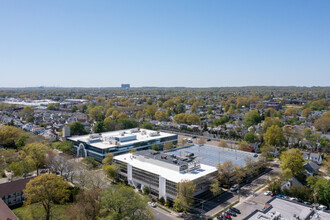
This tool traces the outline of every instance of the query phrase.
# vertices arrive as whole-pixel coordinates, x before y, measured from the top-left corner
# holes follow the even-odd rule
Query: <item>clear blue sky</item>
[[[266,85],[323,86],[330,86],[330,0],[243,0],[239,1],[223,0],[149,0],[120,0],[116,1],[104,0],[78,0],[74,1],[66,0],[20,0],[0,0],[0,87],[51,86],[118,87],[122,83],[130,83],[133,87],[148,86],[163,86],[210,87]]]

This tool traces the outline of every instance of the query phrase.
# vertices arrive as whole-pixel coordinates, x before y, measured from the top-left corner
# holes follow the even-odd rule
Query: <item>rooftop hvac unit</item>
[[[130,130],[131,133],[136,133],[140,131],[136,128]]]
[[[94,139],[95,138],[99,138],[99,134],[91,134],[90,133],[89,138]]]
[[[149,135],[151,137],[158,136],[160,134],[156,131],[154,132],[150,132]]]

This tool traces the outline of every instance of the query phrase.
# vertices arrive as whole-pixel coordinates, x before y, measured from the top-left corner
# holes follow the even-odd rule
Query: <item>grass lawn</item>
[[[44,219],[45,215],[45,213],[44,209],[41,205],[37,204],[32,204],[34,205],[25,206],[15,209],[12,210],[19,219],[22,220],[42,219]],[[61,219],[66,219],[66,214],[65,216],[67,205],[54,205],[52,208],[52,218],[50,219],[63,220]]]

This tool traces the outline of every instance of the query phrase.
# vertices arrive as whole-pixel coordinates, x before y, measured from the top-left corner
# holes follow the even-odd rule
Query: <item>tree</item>
[[[141,220],[148,219],[154,219],[152,212],[147,204],[148,200],[145,196],[135,193],[134,189],[130,187],[120,184],[114,185],[112,184],[101,192],[101,204],[102,208],[101,215],[109,219],[117,220],[126,219],[137,219]]]
[[[0,145],[3,145],[4,147],[8,147],[12,148],[15,147],[15,142],[18,140],[21,135],[21,130],[13,126],[0,126]]]
[[[218,179],[215,179],[213,184],[210,185],[210,190],[214,196],[219,195],[221,192],[221,187],[220,187]]]
[[[31,157],[29,158],[33,161],[35,169],[37,169],[37,175],[39,175],[39,169],[43,168],[45,166],[46,162],[47,151],[50,149],[46,146],[46,145],[38,143],[30,143],[32,144],[28,144],[22,148],[21,154],[22,154],[27,157]]]
[[[309,108],[307,108],[303,110],[301,114],[303,117],[308,117],[310,114],[311,113],[311,109]]]
[[[294,148],[287,151],[282,152],[281,157],[280,155],[281,164],[280,166],[282,170],[282,173],[287,174],[289,178],[290,177],[294,177],[300,175],[304,170],[303,163],[304,165],[304,159],[299,149]]]
[[[174,205],[175,209],[179,211],[183,210],[188,211],[193,204],[194,201],[192,196],[195,192],[196,186],[192,181],[184,180],[177,184],[177,197],[174,201]]]
[[[87,132],[84,126],[81,122],[75,122],[71,124],[70,127],[70,134],[73,135],[82,135],[87,134]]]
[[[79,220],[83,219],[90,220],[96,220],[100,215],[101,206],[99,196],[100,198],[100,189],[88,189],[90,190],[85,190],[79,193],[76,197],[76,203],[68,207],[66,211],[66,215],[68,220]]]
[[[268,181],[268,190],[277,194],[280,194],[281,192],[281,183],[280,181],[276,179],[272,179],[271,181]]]
[[[220,147],[228,148],[228,145],[226,141],[225,140],[221,140],[218,145]]]
[[[152,124],[148,122],[144,122],[142,126],[142,128],[150,130],[154,129],[153,128]]]
[[[90,118],[91,121],[103,121],[105,117],[104,112],[103,114],[102,109],[100,106],[96,106],[94,107],[89,110],[89,114],[88,114]]]
[[[270,159],[274,156],[273,153],[275,149],[275,147],[267,145],[264,145],[264,146],[260,148],[261,154],[264,157],[268,159]]]
[[[170,142],[166,142],[164,145],[163,150],[168,150],[174,148],[173,144],[170,140]]]
[[[314,126],[324,134],[328,132],[330,129],[330,117],[326,116],[323,116],[321,117],[314,122]]]
[[[251,143],[255,143],[258,139],[257,135],[253,133],[249,132],[246,134],[245,133],[244,139],[246,142]]]
[[[17,148],[21,148],[21,147],[25,146],[26,142],[26,140],[30,137],[28,136],[24,135],[20,137],[19,137],[15,144],[15,145]]]
[[[30,106],[26,106],[22,109],[24,110],[21,110],[20,115],[25,119],[28,117],[33,115],[34,109]]]
[[[27,183],[26,188],[23,192],[26,199],[26,204],[30,204],[40,202],[42,205],[46,213],[46,220],[49,220],[51,216],[51,209],[54,204],[61,204],[68,200],[70,193],[69,189],[69,184],[60,177],[54,174],[43,174],[31,180]]]
[[[72,153],[74,148],[74,146],[73,142],[69,141],[64,141],[62,142],[56,142],[52,143],[52,147],[61,151],[64,153]]]
[[[187,114],[185,113],[179,113],[181,114],[176,114],[173,118],[174,121],[178,124],[186,123],[187,118]]]
[[[223,164],[218,163],[218,171],[220,183],[221,183],[228,186],[230,185],[230,179],[234,176],[235,172],[235,168],[232,162],[233,161],[228,160],[228,161],[223,162]]]
[[[14,172],[14,176],[20,176],[27,177],[29,173],[33,171],[35,167],[34,161],[30,158],[32,157],[25,157],[25,158],[18,161],[15,161],[10,164],[8,168]]]
[[[272,126],[272,125],[276,125],[280,126],[280,119],[277,117],[272,118],[270,117],[266,117],[262,125],[262,128],[263,132],[266,132],[268,128]]]
[[[188,115],[186,120],[188,124],[199,124],[200,122],[200,118],[195,114],[192,114]]]
[[[157,144],[153,144],[151,147],[152,150],[159,151],[159,146]]]
[[[289,116],[296,116],[297,114],[297,110],[296,109],[291,107],[292,108],[287,108],[284,113],[284,115]]]
[[[277,125],[272,125],[272,126],[268,128],[266,132],[263,136],[266,144],[269,145],[279,145],[284,141],[284,137],[282,129]]]
[[[162,111],[157,111],[155,114],[155,119],[158,121],[167,121],[167,116],[166,112]]]
[[[154,118],[155,114],[157,109],[156,106],[152,105],[148,105],[144,110],[145,114],[152,119]]]
[[[250,111],[246,114],[244,123],[247,128],[253,125],[255,125],[259,123],[260,121],[261,123],[261,118],[259,112],[256,110],[252,110]]]
[[[248,142],[244,141],[243,141],[239,143],[239,150],[244,151],[251,152],[252,151]]]
[[[226,115],[218,119],[214,119],[213,122],[213,124],[216,126],[223,125],[229,121],[229,117]]]
[[[102,164],[105,165],[112,165],[113,161],[113,156],[115,156],[111,153],[108,153],[102,161]]]
[[[49,104],[47,107],[48,110],[56,110],[56,108],[54,104]]]
[[[102,121],[98,121],[98,123],[97,121],[93,127],[93,131],[96,133],[101,133],[105,131],[106,129],[104,125],[104,122]]]
[[[103,167],[102,168],[107,177],[113,180],[116,178],[116,174],[117,174],[116,170],[116,166],[114,164],[112,165],[103,165]]]

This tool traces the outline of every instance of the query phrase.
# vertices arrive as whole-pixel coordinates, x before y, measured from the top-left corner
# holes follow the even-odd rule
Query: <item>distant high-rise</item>
[[[124,89],[128,90],[129,88],[130,90],[130,84],[121,84],[121,88]]]

